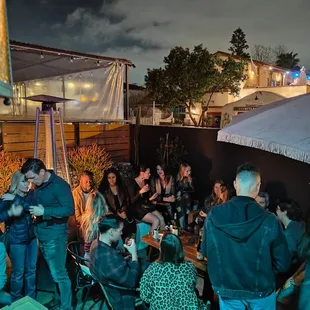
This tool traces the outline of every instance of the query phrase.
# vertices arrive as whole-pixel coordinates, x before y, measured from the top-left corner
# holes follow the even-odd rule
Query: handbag
[[[0,235],[0,243],[1,241],[4,245],[6,249],[7,253],[9,253],[10,243],[9,230],[9,226],[6,226],[4,232],[3,231]]]

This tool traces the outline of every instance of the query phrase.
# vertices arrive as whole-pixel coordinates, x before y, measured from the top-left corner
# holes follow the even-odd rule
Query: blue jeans
[[[0,307],[3,307],[11,304],[12,301],[11,298],[10,294],[9,294],[3,290],[0,290]]]
[[[40,250],[45,259],[50,270],[52,276],[59,290],[60,295],[59,297],[57,287],[55,293],[55,299],[60,299],[61,307],[60,305],[60,310],[72,310],[72,299],[71,282],[68,276],[66,268],[67,242],[67,234],[61,234],[49,240],[40,240],[39,244]]]
[[[10,292],[13,301],[17,300],[23,297],[23,286],[24,288],[24,295],[35,299],[36,295],[36,268],[38,252],[38,248],[37,239],[35,238],[27,244],[11,244],[9,254],[12,266],[12,271],[10,285]]]
[[[276,294],[271,294],[270,296],[263,298],[248,300],[238,300],[226,298],[219,297],[220,305],[220,309],[223,310],[275,310],[276,308]]]
[[[301,310],[310,310],[310,280],[304,280],[300,288],[300,292],[298,305],[298,309]]]

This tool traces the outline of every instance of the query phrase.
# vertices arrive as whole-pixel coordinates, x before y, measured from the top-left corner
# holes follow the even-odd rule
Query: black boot
[[[57,306],[60,306],[60,301],[55,299],[54,297],[53,299],[46,303],[47,304],[42,305],[48,309],[53,309]]]

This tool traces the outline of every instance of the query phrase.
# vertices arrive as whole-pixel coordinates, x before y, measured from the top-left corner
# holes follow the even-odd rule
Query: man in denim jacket
[[[280,224],[275,215],[260,207],[255,200],[260,188],[261,180],[258,170],[250,164],[244,164],[238,168],[234,185],[237,193],[236,197],[222,205],[214,207],[208,215],[204,228],[204,237],[202,247],[203,254],[208,258],[208,271],[213,289],[219,297],[221,310],[232,309],[239,309],[272,310],[276,309],[275,281],[275,272],[285,272],[291,265],[291,256],[286,239]]]

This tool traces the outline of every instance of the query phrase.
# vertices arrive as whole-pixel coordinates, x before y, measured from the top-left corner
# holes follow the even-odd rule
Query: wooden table
[[[185,257],[186,260],[192,262],[195,266],[197,268],[198,274],[202,277],[203,277],[205,272],[206,272],[206,261],[201,261],[197,260],[197,253],[196,244],[192,242],[189,241],[192,241],[196,236],[196,241],[198,237],[193,234],[188,232],[184,232],[183,234],[179,235],[180,239],[181,239],[184,251]],[[160,241],[156,241],[151,234],[149,234],[142,237],[142,241],[154,248],[159,249],[160,243]],[[164,232],[159,232],[162,233],[166,233]]]

